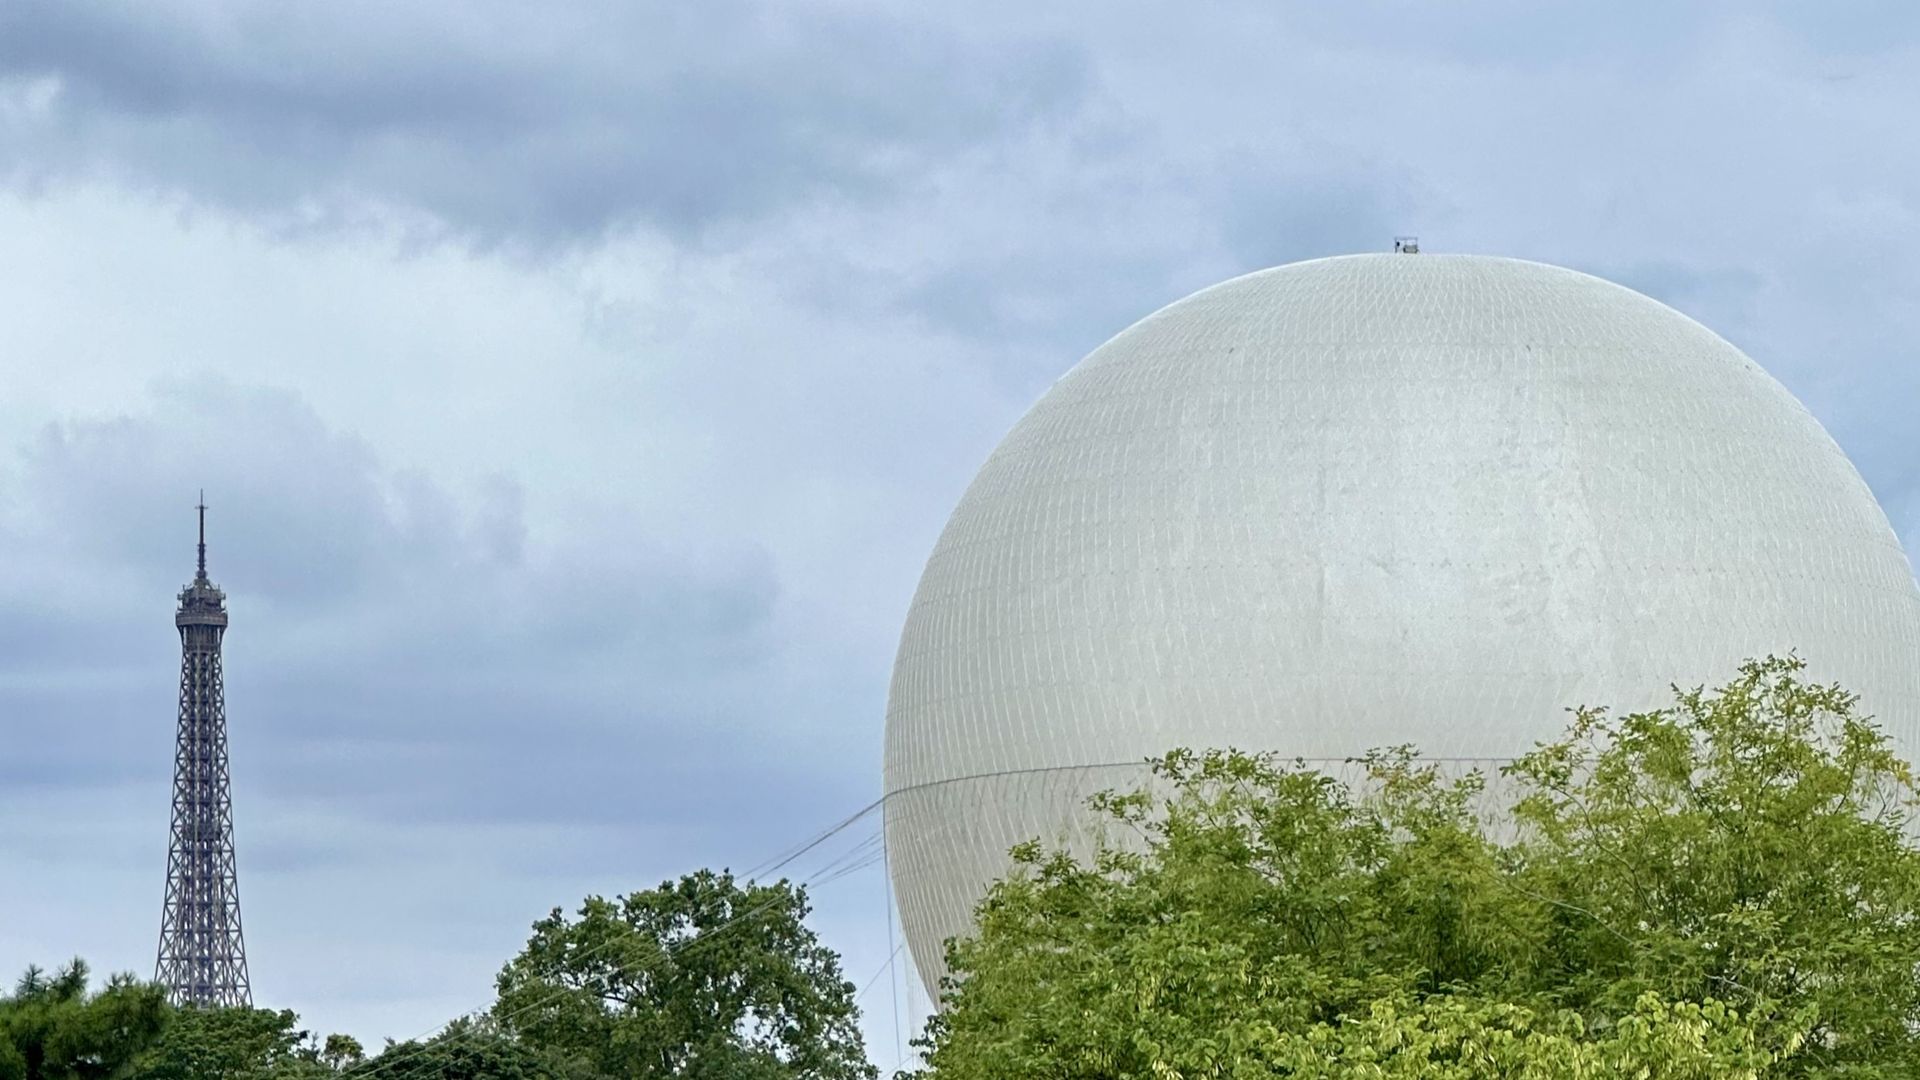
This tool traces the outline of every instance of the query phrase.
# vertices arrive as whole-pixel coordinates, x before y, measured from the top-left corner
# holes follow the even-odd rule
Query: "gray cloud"
[[[144,415],[54,424],[28,443],[6,485],[3,563],[45,572],[8,579],[0,674],[15,750],[0,758],[0,800],[34,788],[151,782],[165,755],[175,659],[168,600],[192,570],[192,494],[201,483],[211,491],[211,572],[231,585],[230,702],[252,780],[285,798],[312,801],[349,817],[521,821],[634,816],[666,791],[717,780],[681,763],[727,761],[725,732],[757,706],[771,646],[766,633],[777,586],[764,556],[748,548],[721,557],[685,558],[629,536],[554,545],[529,556],[511,489],[495,484],[472,514],[429,478],[394,473],[359,441],[328,429],[297,396],[203,381],[171,386]]]
[[[93,8],[33,0],[0,8],[0,87],[11,88],[12,107],[0,108],[0,173],[29,188],[99,175],[193,203],[258,214],[287,229],[377,221],[479,241],[546,246],[640,224],[686,239],[817,199],[886,197],[934,162],[1072,106],[1082,88],[1078,61],[1068,49],[1016,40],[976,46],[930,33],[906,20],[847,9],[795,10],[742,0],[692,6],[600,4],[553,9],[490,3],[463,7],[458,16],[363,2],[294,9],[259,3],[152,8]]]

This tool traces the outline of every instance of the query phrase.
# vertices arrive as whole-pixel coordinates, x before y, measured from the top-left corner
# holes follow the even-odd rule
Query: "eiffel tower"
[[[239,903],[233,839],[221,648],[228,621],[224,593],[207,578],[204,495],[199,511],[198,573],[180,594],[175,620],[181,638],[182,657],[170,844],[164,907],[155,978],[175,1004],[202,1006],[251,1006]]]

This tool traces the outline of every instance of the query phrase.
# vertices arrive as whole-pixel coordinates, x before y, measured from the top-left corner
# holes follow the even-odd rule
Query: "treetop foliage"
[[[118,975],[98,994],[88,995],[88,970],[79,960],[54,975],[30,967],[11,996],[0,997],[0,1080],[608,1080],[613,1077],[658,1077],[679,1080],[870,1080],[878,1074],[865,1058],[851,986],[841,976],[837,957],[803,922],[809,911],[804,889],[787,882],[739,884],[729,874],[704,871],[615,899],[589,897],[574,919],[556,909],[537,924],[525,950],[499,974],[499,999],[490,1014],[456,1020],[431,1039],[390,1044],[370,1060],[357,1040],[339,1034],[318,1038],[300,1028],[294,1012],[236,1008],[178,1008],[168,1005],[160,988]]]
[[[154,1041],[165,1025],[167,1007],[159,989],[124,975],[114,976],[100,992],[89,994],[89,970],[83,961],[76,959],[51,975],[37,967],[28,967],[11,994],[0,998],[0,1080],[102,1080],[123,1075],[134,1059]]]
[[[877,1074],[866,1059],[850,983],[842,977],[837,956],[803,922],[809,910],[804,889],[784,881],[769,884],[737,883],[729,873],[706,870],[613,900],[591,896],[572,920],[556,909],[536,926],[525,950],[500,973],[494,1017],[504,1031],[609,1076],[672,1077],[687,1080],[867,1080]]]
[[[949,943],[945,1006],[922,1038],[928,1080],[1042,1076],[1067,1080],[1130,1077],[1848,1077],[1920,1075],[1920,856],[1910,842],[1916,804],[1910,770],[1843,690],[1803,682],[1801,661],[1773,658],[1750,663],[1724,688],[1677,692],[1670,707],[1617,718],[1595,708],[1576,712],[1564,738],[1541,746],[1494,775],[1453,773],[1403,747],[1365,758],[1366,782],[1350,785],[1301,763],[1226,751],[1169,753],[1148,788],[1094,799],[1110,840],[1086,860],[1033,842],[1015,850],[1016,871],[979,905],[977,936]]]

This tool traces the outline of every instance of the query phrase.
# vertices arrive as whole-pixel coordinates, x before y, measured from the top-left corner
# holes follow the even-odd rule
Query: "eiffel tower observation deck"
[[[175,1004],[203,1006],[249,1006],[251,1002],[239,902],[233,838],[222,664],[222,642],[228,622],[224,593],[207,577],[204,498],[199,511],[198,572],[180,594],[175,620],[181,639],[182,657],[169,855],[162,924],[155,978]]]

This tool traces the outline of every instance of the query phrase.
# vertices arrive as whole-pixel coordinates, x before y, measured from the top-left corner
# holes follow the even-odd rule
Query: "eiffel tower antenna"
[[[229,621],[222,591],[207,579],[204,490],[199,501],[199,540],[196,578],[179,594],[175,622],[183,644],[168,869],[155,979],[175,1004],[202,1006],[251,1006],[238,893],[232,826],[221,643]]]

